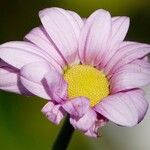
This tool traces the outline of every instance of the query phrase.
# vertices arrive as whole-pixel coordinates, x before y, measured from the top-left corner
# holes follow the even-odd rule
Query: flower
[[[58,125],[65,115],[69,113],[70,122],[74,128],[80,130],[85,134],[89,136],[96,137],[98,136],[98,129],[103,126],[110,120],[118,125],[131,127],[139,123],[144,117],[148,108],[148,103],[144,97],[144,93],[141,88],[142,87],[150,83],[150,65],[147,59],[147,56],[150,52],[150,45],[134,42],[124,41],[129,25],[129,17],[111,17],[110,13],[104,10],[100,9],[91,14],[87,19],[81,19],[79,15],[74,12],[58,8],[48,8],[39,12],[39,16],[42,23],[41,27],[37,27],[27,34],[24,41],[14,41],[5,43],[0,46],[0,88],[3,90],[26,95],[35,95],[47,100],[48,100],[47,104],[43,107],[42,111],[49,120]]]

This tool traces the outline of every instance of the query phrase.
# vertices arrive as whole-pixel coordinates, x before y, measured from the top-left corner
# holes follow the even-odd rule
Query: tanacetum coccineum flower
[[[150,45],[134,42],[124,41],[129,25],[129,17],[111,17],[110,13],[101,9],[96,11],[86,19],[82,19],[79,15],[74,12],[58,8],[48,8],[39,12],[39,16],[42,23],[41,27],[37,27],[27,34],[24,41],[17,41],[5,43],[0,46],[0,89],[26,95],[36,95],[48,100],[47,104],[43,107],[42,111],[50,121],[58,125],[65,115],[69,113],[70,121],[74,128],[83,131],[86,135],[96,137],[98,136],[98,129],[107,123],[107,121],[112,121],[118,125],[131,127],[137,124],[143,119],[148,107],[148,103],[145,99],[141,87],[150,83],[150,65],[147,59],[147,54],[150,53]]]

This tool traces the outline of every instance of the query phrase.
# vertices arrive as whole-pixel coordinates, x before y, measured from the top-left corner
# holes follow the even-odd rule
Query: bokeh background
[[[126,40],[132,40],[142,42],[150,43],[150,0],[29,0],[0,0],[0,44],[12,40],[22,40],[23,36],[34,27],[39,25],[40,23],[38,16],[38,11],[46,7],[52,7],[56,6],[64,8],[73,10],[79,13],[81,16],[86,17],[90,14],[95,10],[101,8],[106,9],[111,12],[113,16],[117,15],[121,15],[130,16],[131,20],[130,28]],[[57,135],[62,124],[58,126],[52,124],[44,117],[40,111],[45,103],[45,101],[39,98],[24,97],[19,95],[14,94],[0,91],[0,149],[3,150],[50,150],[54,140]],[[83,149],[90,150],[150,150],[150,113],[148,112],[147,116],[141,124],[137,126],[132,128],[128,128],[118,127],[110,122],[106,127],[104,127],[101,132],[102,136],[100,139],[93,139],[85,136],[79,132],[76,131],[69,147],[69,150]],[[147,94],[146,96],[150,101],[150,87],[145,88]]]

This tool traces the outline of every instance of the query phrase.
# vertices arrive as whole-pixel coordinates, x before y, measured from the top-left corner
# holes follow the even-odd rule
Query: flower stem
[[[74,129],[71,125],[69,121],[69,119],[70,118],[66,117],[65,121],[56,139],[52,148],[52,150],[67,150],[67,148],[68,146],[74,131]]]

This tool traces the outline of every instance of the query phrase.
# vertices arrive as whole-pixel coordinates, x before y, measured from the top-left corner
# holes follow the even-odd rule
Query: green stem
[[[67,150],[67,148],[68,146],[74,131],[74,129],[71,125],[69,121],[69,119],[67,116],[66,119],[57,137],[52,148],[52,150]]]

